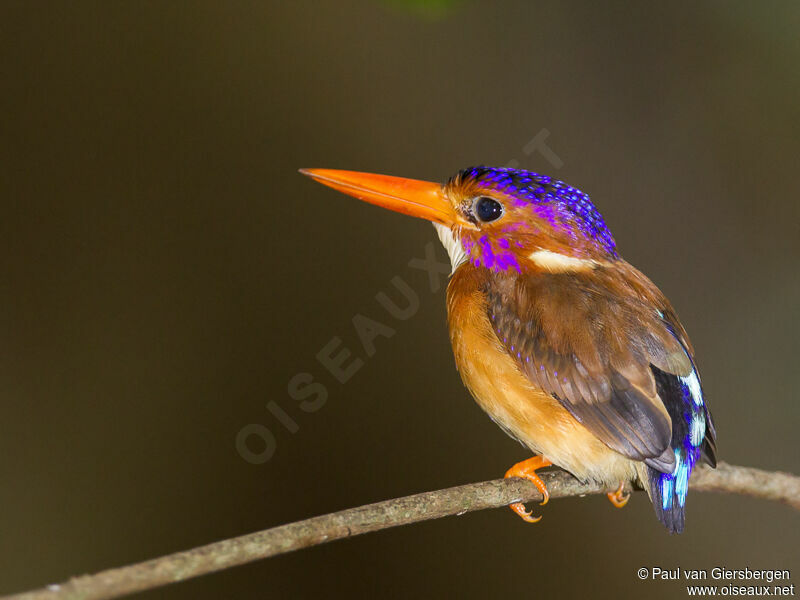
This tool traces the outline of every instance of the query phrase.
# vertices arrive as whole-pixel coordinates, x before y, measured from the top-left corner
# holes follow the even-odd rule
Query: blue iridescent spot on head
[[[585,193],[561,181],[553,179],[549,176],[518,169],[478,166],[465,169],[453,177],[449,183],[461,183],[472,182],[485,189],[495,191],[512,197],[515,205],[519,207],[529,206],[538,217],[547,222],[555,229],[563,232],[573,238],[583,237],[613,257],[617,257],[616,244],[602,216]]]

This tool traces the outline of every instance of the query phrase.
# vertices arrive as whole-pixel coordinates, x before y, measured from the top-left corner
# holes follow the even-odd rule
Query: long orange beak
[[[454,225],[455,214],[451,205],[444,195],[441,184],[423,181],[383,175],[341,170],[319,169],[299,169],[301,173],[327,186],[372,204],[405,214],[425,219],[448,226]]]

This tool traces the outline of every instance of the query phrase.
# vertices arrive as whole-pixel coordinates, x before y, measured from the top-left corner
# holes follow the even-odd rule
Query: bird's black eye
[[[491,222],[496,220],[502,216],[504,211],[503,205],[501,203],[490,197],[483,196],[475,199],[473,209],[475,215],[481,222]]]

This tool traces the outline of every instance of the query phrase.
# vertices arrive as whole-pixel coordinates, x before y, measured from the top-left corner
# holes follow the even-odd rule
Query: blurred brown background
[[[496,477],[528,454],[481,413],[459,382],[447,340],[443,288],[432,294],[426,273],[407,266],[435,237],[431,225],[369,207],[303,179],[295,169],[306,166],[346,168],[439,180],[470,164],[518,165],[557,176],[590,193],[609,223],[626,258],[650,275],[673,301],[693,339],[718,428],[720,457],[729,462],[797,472],[800,209],[800,41],[800,9],[795,2],[616,3],[438,2],[340,2],[47,3],[3,2],[0,6],[1,65],[0,136],[2,331],[0,453],[0,592],[16,591],[330,511],[406,494]],[[685,535],[668,537],[642,495],[619,512],[601,498],[552,502],[539,526],[527,526],[505,509],[391,530],[254,564],[140,596],[148,598],[477,597],[685,597],[680,583],[639,582],[639,566],[797,569],[798,514],[782,506],[735,496],[691,494]],[[390,317],[374,298],[398,275],[419,294],[420,310],[404,323]],[[337,335],[364,366],[342,386],[314,356]],[[249,464],[236,449],[237,434],[248,424],[262,424],[275,438],[274,455],[261,465]],[[286,393],[289,380],[299,372],[310,372],[328,391],[327,403],[307,413]],[[351,326],[357,312],[378,320],[397,331],[367,358]],[[562,168],[524,147],[543,129]],[[270,400],[296,422],[293,434],[266,408]],[[253,436],[249,452],[265,450]]]

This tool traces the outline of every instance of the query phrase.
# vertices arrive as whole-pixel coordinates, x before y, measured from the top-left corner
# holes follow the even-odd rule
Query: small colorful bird
[[[700,458],[716,466],[715,430],[703,394],[690,342],[670,302],[648,278],[621,258],[605,221],[585,193],[551,177],[523,170],[480,166],[462,170],[444,184],[342,170],[304,169],[300,172],[325,185],[375,205],[432,221],[449,255],[453,269],[447,291],[449,332],[458,371],[477,402],[505,432],[531,450],[536,456],[512,466],[505,477],[524,477],[537,485],[547,503],[548,491],[535,470],[554,464],[584,481],[596,481],[618,490],[607,495],[616,506],[623,506],[629,498],[623,494],[624,482],[637,481],[648,491],[657,516],[670,532],[679,533],[684,529],[684,510],[691,470]],[[526,521],[537,522],[520,502],[510,507]]]

